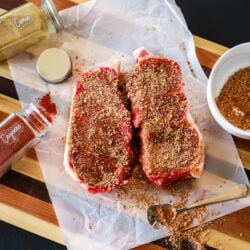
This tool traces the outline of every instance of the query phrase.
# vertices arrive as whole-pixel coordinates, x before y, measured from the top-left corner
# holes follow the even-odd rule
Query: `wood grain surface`
[[[46,187],[40,167],[34,150],[30,149],[21,160],[14,164],[12,170],[0,180],[0,220],[11,224],[39,235],[46,238],[62,244],[65,244]],[[232,214],[222,217],[214,222],[205,233],[209,235],[208,245],[218,249],[250,249],[250,206]],[[8,66],[7,62],[0,63],[0,121],[7,117],[11,112],[20,110],[21,108]],[[198,58],[206,74],[209,75],[211,69],[216,61],[227,49],[226,47],[219,45],[196,36],[194,36],[195,45]],[[250,162],[250,145],[249,141],[237,138],[234,139],[242,162],[249,176]],[[166,239],[164,239],[136,248],[137,249],[143,250],[150,249],[155,250],[166,249]],[[25,2],[22,0],[12,1],[0,0],[1,13]],[[66,8],[85,1],[81,0],[67,1],[69,0],[54,0],[55,4],[58,10]],[[31,1],[33,2],[41,2],[40,1]]]

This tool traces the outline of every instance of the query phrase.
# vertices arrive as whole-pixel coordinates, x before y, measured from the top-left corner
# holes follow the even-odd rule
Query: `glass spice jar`
[[[44,135],[51,126],[50,122],[44,116],[33,104],[29,104],[22,112],[15,112],[8,116],[4,121],[0,123],[0,178],[10,169],[12,164],[21,157],[26,150],[38,142],[40,138]]]
[[[41,4],[35,4],[30,2],[22,5],[10,11],[0,15],[0,37],[1,35],[0,44],[0,62],[14,55],[43,40],[48,37],[51,33],[55,33],[61,30],[62,26],[59,19],[58,13],[53,3],[53,1],[49,0],[42,0]]]

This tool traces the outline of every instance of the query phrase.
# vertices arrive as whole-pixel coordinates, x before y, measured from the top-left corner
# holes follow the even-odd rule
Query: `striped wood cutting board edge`
[[[52,206],[34,150],[29,150],[22,159],[13,166],[13,170],[4,177],[0,182],[0,220],[4,221],[11,224],[34,233],[58,243],[65,244]],[[243,221],[242,218],[249,218],[250,212],[250,207],[235,213],[217,220],[218,222],[210,227],[206,233],[210,234],[208,245],[220,249],[250,249],[250,235],[249,230],[250,222]],[[10,112],[21,110],[20,102],[15,98],[16,96],[12,79],[7,62],[0,64],[0,89],[8,89],[8,93],[0,94],[0,121],[4,119]],[[226,47],[216,44],[196,36],[194,38],[198,58],[206,73],[209,74],[210,70],[220,55],[226,51]],[[234,138],[242,161],[245,168],[250,169],[250,147],[247,141]],[[63,9],[85,1],[77,0],[72,1],[62,0],[64,1],[56,0],[55,3],[58,10]],[[160,240],[155,243],[151,243],[137,248],[138,249],[154,249],[159,250],[164,248],[164,241]],[[0,7],[7,9],[12,8],[23,3],[25,1],[3,1],[0,0]],[[31,1],[35,3],[41,1]]]

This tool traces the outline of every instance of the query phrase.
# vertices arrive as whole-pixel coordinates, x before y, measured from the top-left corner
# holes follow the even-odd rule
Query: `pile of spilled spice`
[[[150,205],[159,203],[159,191],[157,187],[151,183],[149,181],[146,175],[142,169],[141,163],[137,163],[134,167],[132,173],[132,175],[127,185],[123,186],[118,189],[114,191],[114,194],[117,199],[120,203],[124,204],[123,209],[124,211],[129,209],[133,209],[135,207],[138,209],[146,210]],[[147,195],[144,194],[146,193]]]
[[[200,237],[201,233],[205,231],[207,228],[209,224],[205,224],[185,230],[187,227],[191,227],[193,226],[193,222],[198,214],[202,214],[204,210],[200,208],[196,208],[194,213],[190,213],[190,211],[183,212],[182,214],[178,214],[176,220],[169,225],[168,228],[170,233],[170,237],[169,239],[172,244],[174,247],[174,249],[181,249],[182,245],[186,242],[188,241],[193,247],[193,249],[206,249],[205,244],[206,242],[201,240]]]
[[[57,110],[56,105],[51,99],[50,91],[44,95],[44,96],[39,99],[39,108],[38,108],[41,113],[45,116],[50,123],[52,122],[54,117],[57,113]]]
[[[207,206],[199,207],[195,208],[184,212],[178,213],[175,220],[173,221],[169,219],[173,215],[163,206],[158,206],[156,213],[158,220],[162,225],[168,229],[170,236],[166,241],[167,246],[171,242],[171,249],[206,249],[205,244],[208,239],[201,239],[200,235],[207,228],[210,223],[208,223],[194,227],[196,221],[203,223],[209,216],[214,215],[211,211],[210,213],[206,207]],[[190,180],[185,180],[179,183],[175,183],[167,187],[168,191],[178,200],[172,205],[176,208],[180,208],[185,206],[188,200],[189,196],[189,188],[191,188],[191,184]],[[199,200],[204,199],[206,193],[204,189],[201,193]],[[181,186],[185,186],[187,190],[180,190]]]
[[[229,77],[222,89],[219,95],[216,99],[216,103],[222,115],[231,123],[235,126],[241,129],[246,130],[250,129],[250,66],[239,70]]]
[[[205,206],[196,208],[177,214],[176,219],[172,222],[168,220],[169,216],[163,208],[164,207],[159,206],[159,210],[157,212],[157,216],[162,225],[168,229],[170,236],[166,241],[166,245],[170,245],[170,249],[206,249],[205,244],[208,238],[200,237],[203,232],[211,223],[207,223],[194,227],[195,222],[204,223],[208,217],[214,215],[212,211],[211,213]],[[128,184],[114,191],[116,199],[125,206],[121,209],[126,210],[136,207],[138,209],[147,209],[149,205],[155,204],[159,204],[160,202],[159,188],[151,184],[138,161],[133,170],[131,178]],[[192,180],[185,180],[170,185],[165,188],[166,194],[171,195],[174,197],[175,202],[170,201],[174,207],[179,208],[184,207],[187,203],[189,199],[189,194],[192,187]],[[203,189],[198,200],[204,199],[207,192]],[[135,149],[135,155],[138,153]],[[189,248],[186,247],[188,243]],[[148,195],[142,195],[146,193]]]
[[[167,224],[169,225],[174,219],[175,215],[175,214],[173,210],[165,207],[164,205],[160,205],[158,206],[157,206],[155,214],[156,218],[159,218],[157,219],[162,222],[160,223],[164,225]]]
[[[194,247],[191,249],[205,249],[205,242],[200,240],[200,236],[203,231],[208,227],[208,223],[194,227],[194,220],[204,221],[209,214],[206,207],[202,207],[196,208],[192,210],[183,212],[178,214],[175,220],[173,221],[168,220],[170,214],[166,214],[165,207],[160,205],[157,210],[157,214],[158,219],[161,223],[161,224],[167,228],[170,234],[170,238],[168,239],[171,243],[174,249],[184,249],[183,246],[184,242],[188,242]],[[168,209],[167,213],[170,211]]]

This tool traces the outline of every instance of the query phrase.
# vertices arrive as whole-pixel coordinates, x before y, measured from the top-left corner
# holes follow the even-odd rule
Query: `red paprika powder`
[[[26,149],[38,142],[41,137],[45,134],[50,126],[51,126],[49,122],[44,116],[33,104],[29,104],[22,112],[17,113],[13,113],[5,120],[0,124],[0,178],[10,169],[12,164],[24,153]]]
[[[49,121],[50,122],[52,122],[53,118],[57,113],[56,103],[52,102],[50,92],[49,92],[44,95],[44,96],[39,99],[39,109],[45,116]]]

